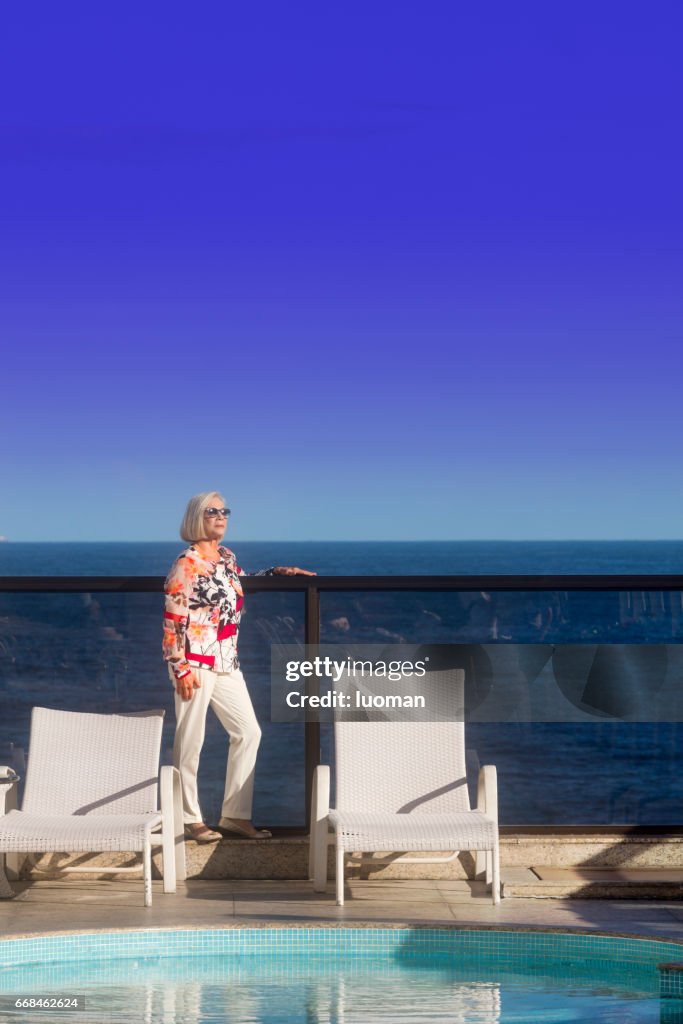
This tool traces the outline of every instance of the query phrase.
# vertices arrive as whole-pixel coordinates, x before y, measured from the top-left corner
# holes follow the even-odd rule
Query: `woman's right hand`
[[[201,684],[191,670],[189,673],[181,678],[176,680],[176,690],[181,699],[187,701],[191,700],[195,689],[199,689]]]

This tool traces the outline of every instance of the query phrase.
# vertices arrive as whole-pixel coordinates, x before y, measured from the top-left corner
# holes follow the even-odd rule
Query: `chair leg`
[[[492,855],[491,851],[485,851],[485,881],[487,886],[490,886],[492,883],[492,870],[493,866],[492,861]]]
[[[152,890],[151,867],[151,843],[149,835],[146,835],[143,850],[143,867],[144,889],[144,906],[149,908],[152,904]]]
[[[173,783],[173,775],[162,768],[160,786],[160,801],[162,817],[162,831],[161,835],[162,847],[162,859],[163,889],[164,893],[172,893],[176,891],[176,863]]]
[[[12,852],[5,855],[5,867],[7,877],[11,880],[16,880],[20,878],[21,867],[25,856],[22,854]]]
[[[330,770],[328,765],[318,765],[314,773],[311,806],[311,823],[309,843],[309,876],[313,881],[314,891],[320,892],[325,891],[327,879],[327,850],[329,838],[329,829],[328,824],[330,789]]]
[[[15,894],[6,877],[4,868],[5,864],[5,855],[0,854],[0,899],[7,899],[14,898]]]
[[[182,787],[178,770],[173,768],[173,811],[175,842],[175,874],[178,881],[186,881],[186,865],[183,808],[182,795]]]
[[[18,804],[17,781],[9,785],[6,784],[0,785],[0,815],[9,813],[12,810],[17,810]],[[22,864],[25,857],[25,853],[11,852],[7,852],[5,855],[4,865],[7,878],[11,880],[15,880],[19,879]]]
[[[312,867],[313,887],[315,892],[325,892],[327,883],[328,828],[326,819],[319,823],[316,823],[311,832],[312,860]]]
[[[494,904],[498,904],[500,901],[500,875],[499,852],[499,847],[497,842],[491,854],[492,864],[492,899]]]
[[[175,893],[176,887],[175,837],[173,833],[172,822],[164,822],[162,837],[162,857],[163,889],[164,893]]]
[[[336,853],[336,903],[339,907],[344,905],[344,848],[337,844]]]

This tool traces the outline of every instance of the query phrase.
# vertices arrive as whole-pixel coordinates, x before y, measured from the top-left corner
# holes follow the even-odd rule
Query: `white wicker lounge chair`
[[[152,906],[151,846],[162,845],[164,892],[175,892],[176,879],[185,879],[185,859],[180,782],[177,770],[169,766],[159,767],[163,710],[130,715],[78,713],[35,707],[32,714],[26,783],[21,811],[17,809],[12,786],[0,786],[0,875],[0,895],[10,895],[2,868],[2,854],[8,854],[15,869],[18,863],[16,855],[46,852],[142,852],[145,906]],[[64,872],[123,873],[140,872],[140,867],[78,867],[58,869]],[[160,810],[156,791],[160,782]]]
[[[491,887],[493,903],[500,901],[499,847],[496,768],[488,764],[479,770],[477,810],[470,809],[466,778],[463,709],[464,673],[461,669],[437,673],[439,686],[452,697],[453,719],[434,721],[335,721],[336,771],[336,809],[330,810],[330,766],[318,766],[314,775],[309,873],[316,891],[325,891],[327,878],[327,850],[333,834],[336,847],[336,893],[338,906],[344,904],[344,862],[346,854],[376,851],[452,851],[447,857],[354,858],[354,863],[441,862],[453,860],[461,850],[476,851],[476,871]]]

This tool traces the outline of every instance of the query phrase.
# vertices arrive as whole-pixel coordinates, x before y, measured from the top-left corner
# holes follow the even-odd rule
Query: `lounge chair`
[[[309,876],[313,879],[315,891],[325,892],[327,877],[327,848],[333,837],[336,847],[336,899],[339,906],[344,904],[344,868],[346,854],[376,851],[406,852],[450,851],[450,856],[426,857],[353,858],[353,863],[442,862],[453,860],[461,850],[476,851],[476,872],[490,885],[494,904],[500,901],[499,846],[496,767],[484,765],[479,773],[476,811],[470,808],[466,778],[463,710],[464,672],[460,669],[426,674],[428,688],[440,694],[441,708],[451,708],[450,716],[434,721],[396,720],[334,721],[336,756],[336,808],[330,811],[330,766],[319,765],[314,773]]]
[[[121,715],[78,713],[35,707],[32,714],[26,782],[21,811],[16,809],[16,795],[12,784],[0,786],[0,894],[11,895],[2,870],[3,854],[9,854],[14,869],[18,868],[17,854],[53,852],[142,852],[145,907],[152,904],[151,865],[151,846],[162,846],[164,892],[175,892],[176,879],[185,879],[185,859],[180,782],[177,770],[169,766],[159,767],[163,710]],[[140,867],[89,867],[80,865],[57,869],[63,872],[122,873],[140,872]],[[160,811],[157,794],[160,787]]]

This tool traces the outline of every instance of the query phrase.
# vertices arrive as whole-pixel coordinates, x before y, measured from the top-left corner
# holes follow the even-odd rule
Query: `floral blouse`
[[[240,668],[237,653],[237,639],[243,604],[243,591],[239,576],[248,575],[237,564],[234,553],[226,547],[219,546],[220,559],[216,562],[203,556],[193,544],[178,556],[169,573],[164,585],[165,599],[163,642],[163,655],[178,680],[188,674],[194,666],[219,672],[230,672]],[[273,575],[273,570],[268,568],[253,575]]]

